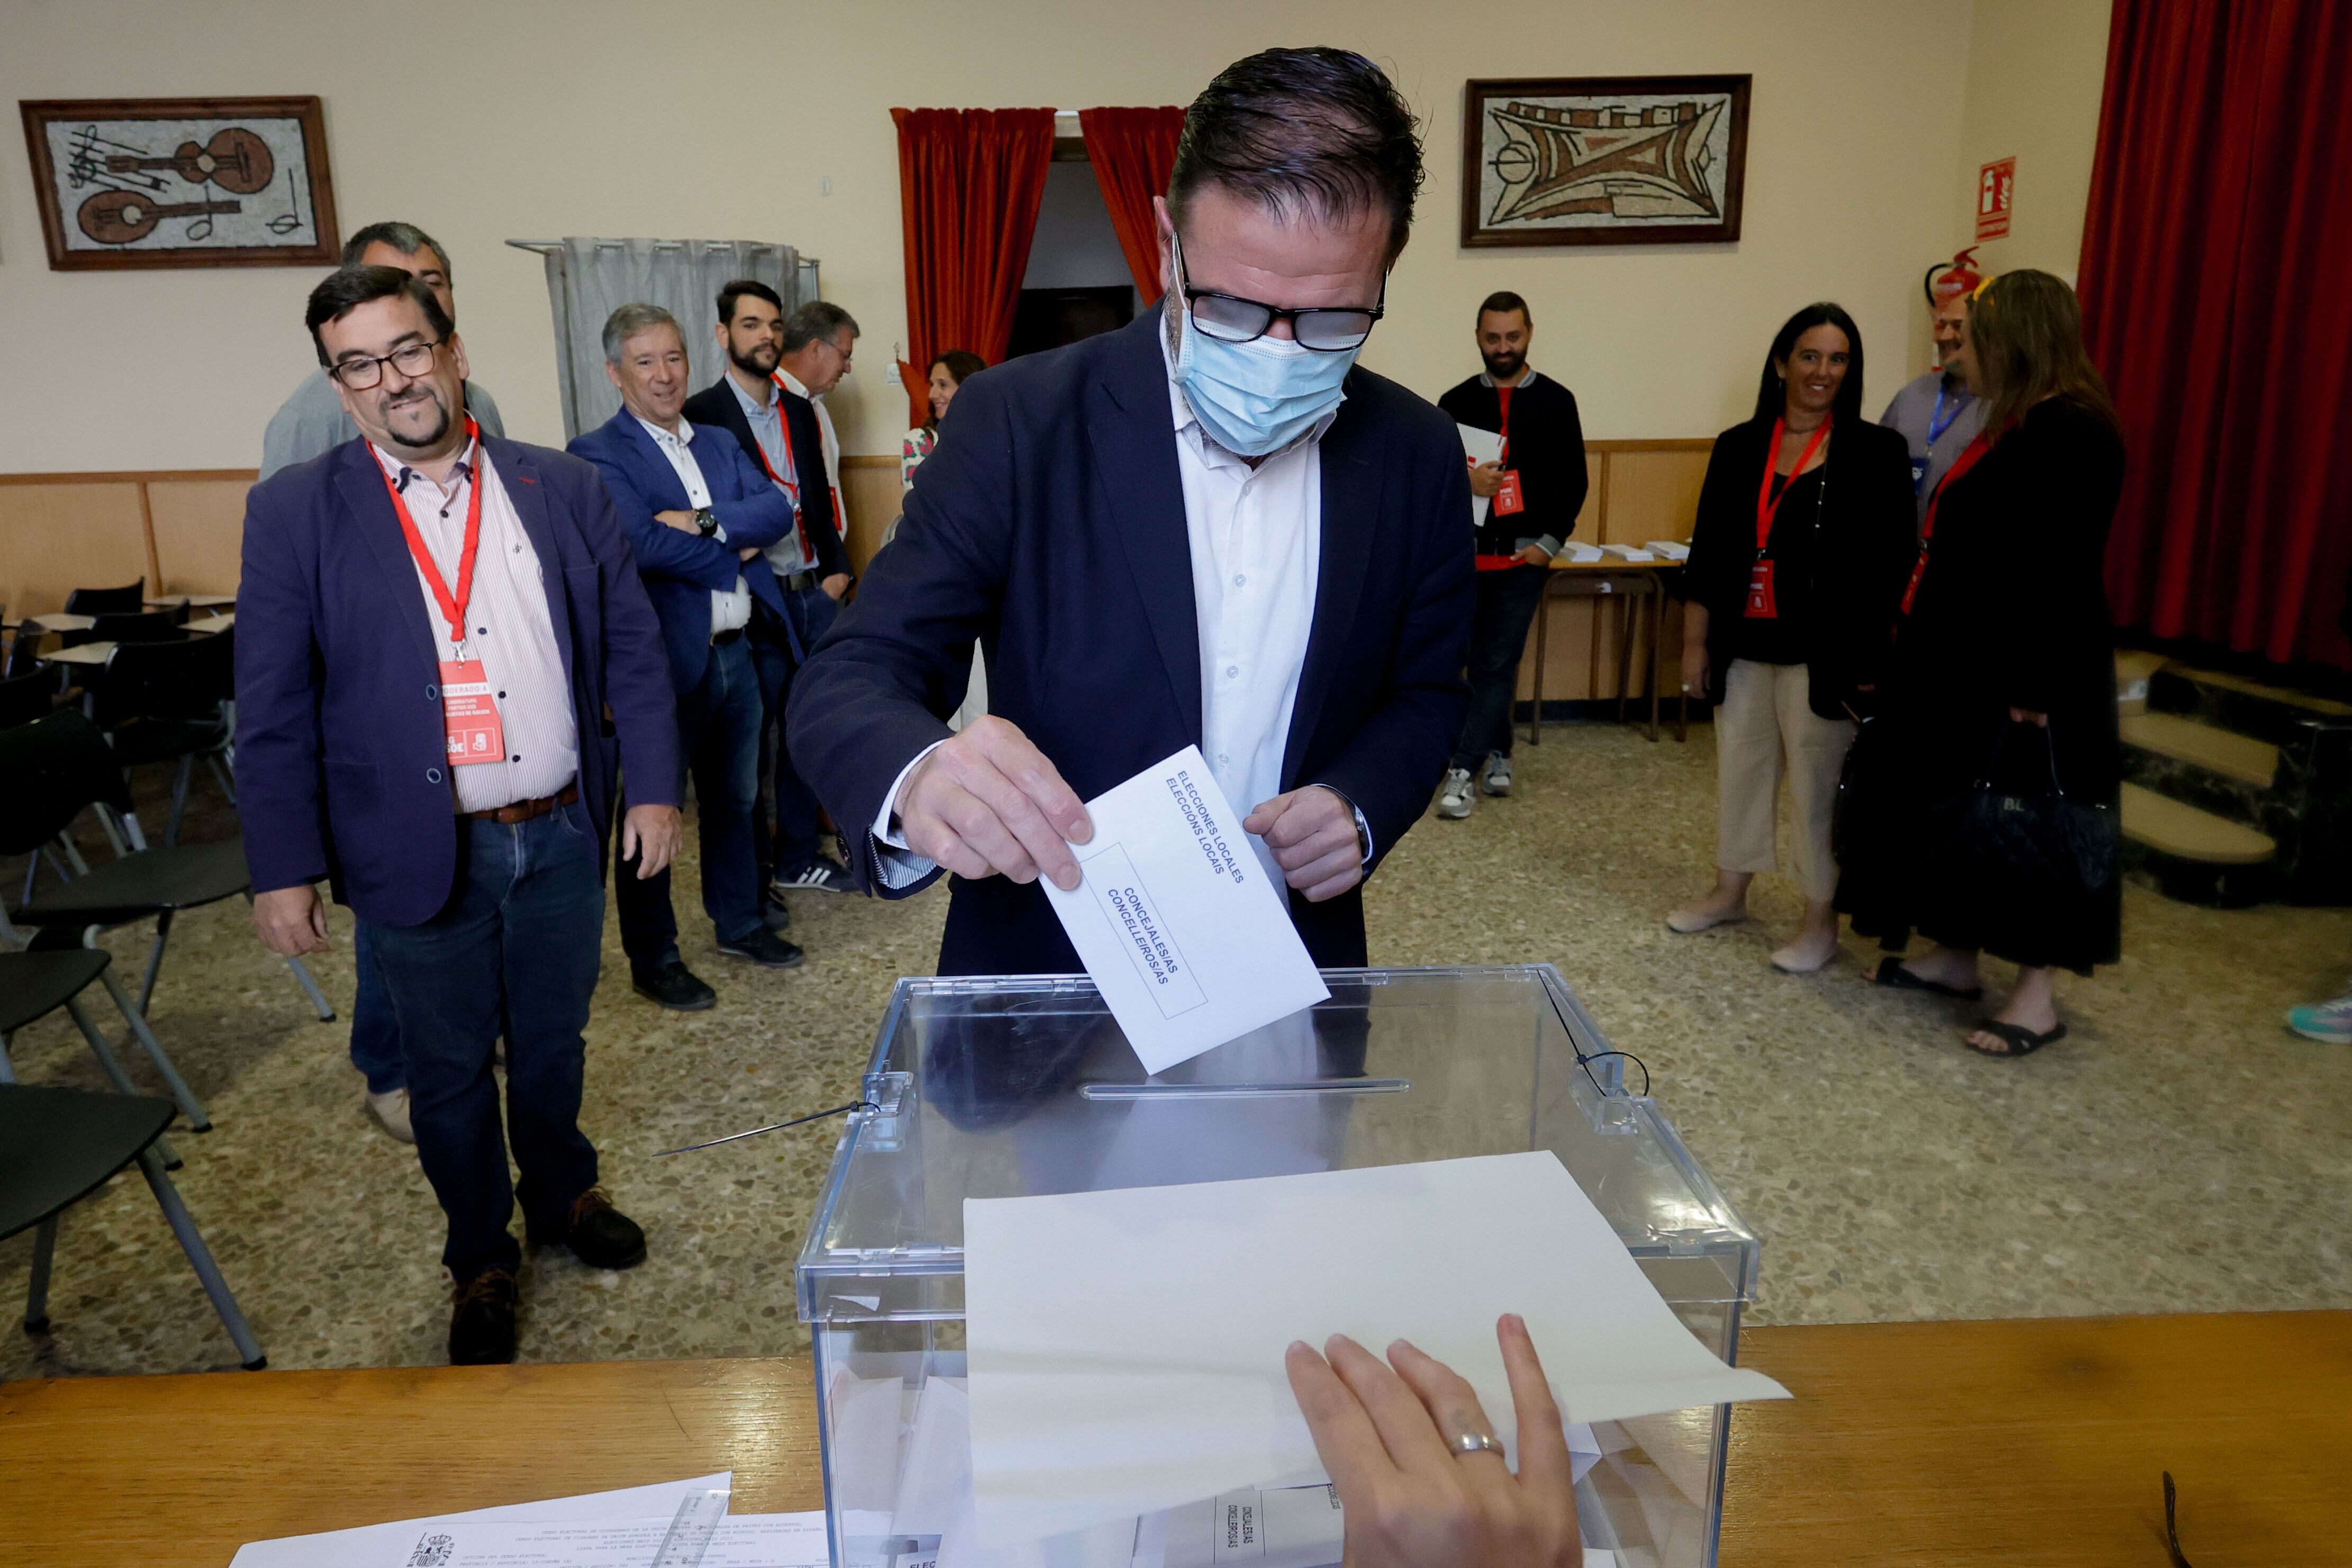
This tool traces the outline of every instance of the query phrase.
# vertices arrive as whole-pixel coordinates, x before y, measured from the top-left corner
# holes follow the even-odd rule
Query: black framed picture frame
[[[1734,243],[1740,236],[1750,75],[1471,79],[1465,88],[1460,244],[1465,247]]]
[[[21,110],[49,263],[55,270],[333,265],[341,255],[320,98],[312,97],[21,100]]]

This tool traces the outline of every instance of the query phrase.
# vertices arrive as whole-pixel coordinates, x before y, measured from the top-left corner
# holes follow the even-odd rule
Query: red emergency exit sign
[[[1981,165],[1978,188],[1975,237],[1980,241],[2004,237],[2010,235],[2016,160],[2013,156]]]

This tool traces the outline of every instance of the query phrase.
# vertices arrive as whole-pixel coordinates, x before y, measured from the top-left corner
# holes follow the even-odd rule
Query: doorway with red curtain
[[[908,359],[899,363],[914,425],[929,418],[925,379],[932,356],[950,348],[968,348],[992,364],[1003,359],[1053,152],[1055,113],[1051,109],[980,110],[892,110],[899,146]]]
[[[2344,450],[2352,422],[2352,203],[2344,199],[2345,171],[2352,168],[2352,101],[2342,78],[2352,53],[2352,6],[2342,0],[2115,0],[2099,135],[2079,281],[2090,352],[2110,381],[2131,447],[2130,470],[2107,557],[2107,582],[2119,623],[2166,638],[2193,638],[2285,665],[2315,662],[2352,670],[2352,646],[2345,627],[2347,577],[2352,571],[2352,488]]]
[[[1160,298],[1161,288],[1152,199],[1167,192],[1185,118],[1185,110],[1173,105],[1152,108],[1095,108],[1079,111],[1082,135],[1107,207],[1136,284],[1139,299],[1147,305]]]

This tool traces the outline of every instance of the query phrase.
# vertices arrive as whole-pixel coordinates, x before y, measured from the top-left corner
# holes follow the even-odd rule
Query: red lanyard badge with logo
[[[1772,491],[1778,456],[1786,431],[1784,420],[1776,419],[1767,454],[1757,503],[1756,553],[1744,613],[1747,618],[1778,618],[1774,582],[1775,563],[1769,554],[1769,545],[1779,505],[1803,473],[1830,432],[1834,419],[1825,418],[1806,446],[1778,495]]]
[[[463,658],[468,645],[465,630],[479,541],[487,455],[482,449],[477,423],[468,415],[467,427],[471,459],[467,515],[454,593],[447,585],[425,544],[399,489],[378,464],[412,555],[445,621],[455,657],[438,661],[447,758],[453,766],[506,761],[502,728],[489,681],[480,659]]]
[[[1941,479],[1930,500],[1922,525],[1920,549],[1900,603],[1899,613],[1906,617],[1911,612],[1922,580],[1928,565],[1930,547],[1942,493],[1980,461],[1990,449],[1990,432],[1980,431]]]
[[[767,462],[762,452],[762,465],[768,467],[772,479],[786,485],[796,511],[795,525],[800,529],[803,549],[811,560],[815,559],[815,552],[808,541],[800,518],[799,485],[795,482],[782,479]],[[796,456],[793,451],[788,411],[780,401],[778,406],[779,425],[782,438],[787,461],[793,465],[795,474],[799,472]],[[833,512],[837,534],[845,538],[845,521],[843,517],[839,495],[836,490],[832,492]],[[780,394],[790,390],[783,383],[780,374],[772,374],[771,378]],[[821,450],[817,457],[820,469],[824,467]]]
[[[1491,500],[1491,510],[1497,516],[1516,515],[1524,510],[1524,501],[1518,475],[1515,468],[1504,467],[1497,474],[1498,488]],[[1514,387],[1497,386],[1500,418],[1501,450],[1497,460],[1507,466],[1509,462],[1509,423],[1511,400]]]

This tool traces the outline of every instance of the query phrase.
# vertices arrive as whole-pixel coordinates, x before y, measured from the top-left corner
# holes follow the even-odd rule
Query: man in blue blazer
[[[1156,205],[1167,300],[1127,329],[974,374],[908,502],[901,529],[799,679],[788,715],[793,756],[845,829],[861,883],[892,897],[948,870],[957,876],[939,966],[943,973],[1069,972],[1079,964],[1035,879],[1078,883],[1071,845],[1091,837],[1081,801],[1197,742],[1321,965],[1366,962],[1360,884],[1423,812],[1462,721],[1473,575],[1466,471],[1453,423],[1419,397],[1353,363],[1381,313],[1384,274],[1404,242],[1422,168],[1411,110],[1378,67],[1336,49],[1274,49],[1228,68],[1190,108],[1169,197]],[[967,684],[963,654],[977,636],[987,658],[992,714],[950,738],[944,721]]]
[[[311,293],[305,320],[360,437],[283,470],[249,491],[243,542],[236,763],[258,934],[272,952],[289,955],[326,947],[321,878],[365,927],[402,1042],[418,1157],[448,1220],[444,1260],[457,1286],[448,1349],[457,1363],[512,1360],[520,1252],[508,1228],[519,1198],[531,1243],[565,1245],[593,1268],[628,1268],[645,1257],[645,1237],[599,1190],[596,1152],[579,1128],[586,1023],[601,952],[603,845],[620,763],[646,782],[621,825],[623,850],[650,872],[668,863],[678,838],[675,720],[656,624],[609,499],[592,467],[561,453],[478,435],[462,403],[466,353],[434,293],[403,269],[360,266],[334,272]],[[492,1047],[506,1038],[506,1115],[520,1184],[510,1186]]]
[[[764,551],[793,528],[793,505],[724,432],[683,419],[689,368],[681,331],[669,311],[649,304],[625,304],[612,313],[603,331],[607,372],[625,405],[607,423],[573,439],[569,450],[596,465],[613,498],[660,625],[677,708],[678,756],[695,773],[704,902],[720,952],[773,969],[797,965],[803,952],[764,924],[753,826],[758,801],[758,750],[764,710],[746,630],[757,613],[792,636],[781,593]],[[667,872],[641,879],[623,875],[615,900],[635,989],[661,1006],[687,1012],[712,1007],[716,994],[681,960]],[[665,791],[683,790],[683,777],[657,781]]]

